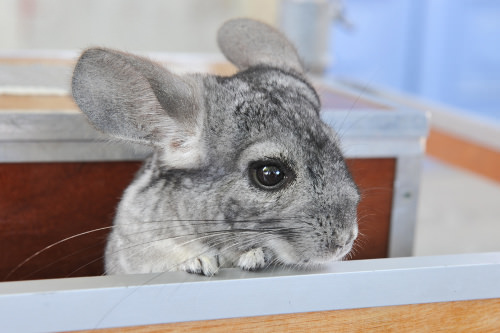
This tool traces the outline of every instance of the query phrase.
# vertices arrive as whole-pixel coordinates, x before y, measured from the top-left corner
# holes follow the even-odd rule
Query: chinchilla
[[[346,166],[337,137],[332,128],[320,120],[320,100],[315,90],[307,80],[296,50],[282,34],[268,25],[249,19],[235,19],[225,23],[218,32],[218,43],[226,58],[238,67],[239,72],[229,77],[200,74],[177,75],[147,59],[110,49],[92,48],[83,52],[76,65],[72,81],[72,92],[76,103],[96,128],[112,137],[152,146],[154,150],[125,192],[118,208],[105,253],[106,274],[147,273],[179,270],[211,276],[222,267],[239,267],[245,270],[256,270],[272,265],[308,267],[343,258],[348,254],[358,233],[356,212],[359,199],[359,192]]]

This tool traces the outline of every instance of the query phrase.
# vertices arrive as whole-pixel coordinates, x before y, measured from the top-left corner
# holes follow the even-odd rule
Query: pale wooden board
[[[3,110],[70,110],[78,110],[78,108],[73,100],[71,96],[49,96],[27,95],[2,95],[0,98],[0,112]]]

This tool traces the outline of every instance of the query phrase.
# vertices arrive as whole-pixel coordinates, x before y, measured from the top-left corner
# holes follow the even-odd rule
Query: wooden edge
[[[75,58],[71,58],[45,57],[47,58],[39,57],[0,57],[0,64],[13,65],[31,65],[35,64],[54,65],[69,65],[73,66],[77,60]]]
[[[500,151],[495,150],[485,146],[446,132],[440,129],[433,127],[430,131],[427,143],[427,154],[442,161],[465,169],[495,181],[500,182]]]
[[[51,96],[29,95],[2,95],[0,98],[0,112],[3,110],[79,110],[72,97],[71,96]]]
[[[500,298],[492,299],[405,305],[319,312],[226,319],[156,325],[80,331],[78,332],[95,332],[104,333],[127,332],[151,333],[168,332],[328,332],[434,332],[438,331],[463,332],[475,331],[486,332],[500,331]]]

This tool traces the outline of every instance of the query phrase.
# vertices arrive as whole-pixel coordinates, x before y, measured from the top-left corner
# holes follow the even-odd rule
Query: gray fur
[[[249,270],[260,269],[272,264],[307,266],[343,258],[350,250],[358,232],[356,215],[359,193],[347,169],[334,132],[319,118],[320,102],[315,91],[302,75],[296,61],[289,62],[283,52],[294,52],[293,47],[281,34],[264,24],[247,20],[233,20],[222,27],[219,41],[228,58],[242,68],[246,67],[232,58],[235,54],[225,43],[238,38],[240,30],[233,30],[234,36],[228,37],[230,27],[240,24],[247,26],[244,34],[254,33],[249,53],[260,61],[243,60],[249,67],[231,77],[203,76],[199,75],[177,76],[145,59],[111,50],[91,49],[84,53],[76,66],[73,81],[73,93],[79,106],[96,128],[115,137],[152,144],[156,152],[146,161],[120,202],[106,251],[106,270],[108,274],[138,273],[180,270],[208,275],[215,274],[220,267],[238,267]],[[288,168],[286,185],[276,190],[262,189],[251,180],[250,169],[255,161],[278,161]],[[265,44],[264,57],[259,52],[259,47]]]

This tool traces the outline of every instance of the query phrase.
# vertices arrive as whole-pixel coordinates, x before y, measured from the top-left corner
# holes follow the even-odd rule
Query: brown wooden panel
[[[489,299],[487,300],[479,300],[422,304],[356,309],[255,317],[225,319],[217,320],[119,328],[81,331],[80,332],[112,333],[119,332],[156,333],[163,332],[289,332],[375,332],[471,332],[500,332],[500,299]]]
[[[352,252],[352,259],[363,259],[384,258],[388,256],[388,246],[392,207],[393,191],[396,164],[396,160],[392,158],[380,158],[378,159],[348,159],[347,163],[355,181],[360,190],[362,199],[358,208],[358,219],[360,235],[359,235]]]
[[[17,265],[23,265],[7,278],[15,280],[98,275],[102,274],[102,256],[108,229],[92,232],[92,230],[109,227],[122,192],[129,183],[140,164],[139,162],[111,162],[103,163],[16,163],[0,164],[0,247],[0,280],[4,279]],[[359,185],[363,197],[359,209],[360,228],[361,234],[351,259],[381,258],[387,256],[387,246],[390,220],[395,159],[355,159],[347,161],[355,180]],[[50,246],[50,248],[24,263],[25,259]],[[75,237],[78,233],[90,233]],[[57,243],[69,237],[73,237],[66,241]]]
[[[64,239],[85,232],[111,225],[117,202],[139,166],[138,162],[122,162],[118,163],[22,163],[0,164],[0,281],[14,268],[36,252]],[[101,259],[108,229],[69,240],[50,249],[35,257],[9,276],[9,280],[52,278],[75,276],[100,275],[103,271]]]
[[[457,136],[435,128],[431,128],[427,143],[427,154],[445,162],[468,170],[498,182],[500,182],[500,152]]]

